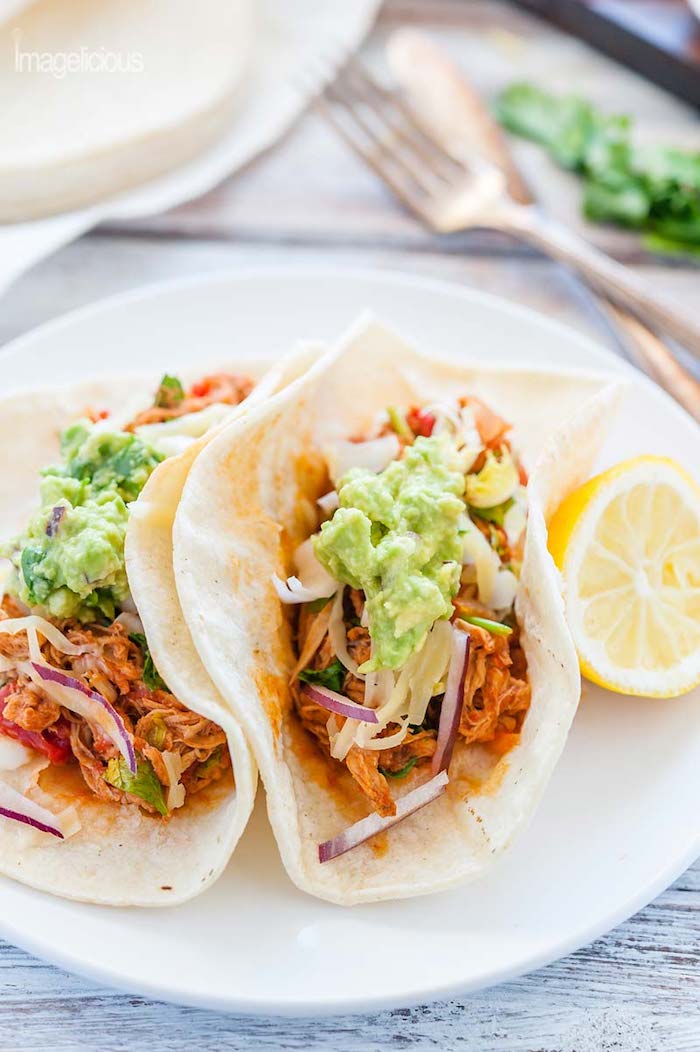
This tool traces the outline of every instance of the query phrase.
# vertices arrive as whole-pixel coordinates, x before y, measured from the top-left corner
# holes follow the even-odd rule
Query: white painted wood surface
[[[0,942],[0,1051],[57,1049],[156,1050],[311,1050],[365,1052],[424,1049],[495,1052],[696,1052],[700,1049],[700,864],[695,865],[655,902],[605,938],[542,971],[490,991],[446,1003],[355,1018],[284,1020],[233,1017],[159,1004],[101,989],[42,963]],[[230,267],[330,264],[403,269],[462,282],[523,302],[615,345],[590,296],[558,268],[504,241],[478,233],[437,241],[395,208],[387,195],[313,116],[308,116],[281,147],[207,197],[167,215],[95,233],[46,261],[19,282],[0,303],[0,344],[57,314],[109,294],[164,278]],[[503,79],[503,54],[517,65],[525,52],[592,90],[595,96],[639,115],[643,133],[677,140],[698,137],[698,129],[682,106],[628,74],[502,3],[461,0],[390,0],[369,50],[376,60],[383,34],[404,21],[423,24],[447,42],[456,56],[478,68],[488,90]],[[634,266],[681,303],[698,300],[699,270],[646,258],[633,235],[598,228],[587,232],[600,244]],[[531,154],[527,161],[535,184],[555,212],[576,222],[576,185]],[[498,62],[485,62],[483,55],[490,47],[502,55]]]

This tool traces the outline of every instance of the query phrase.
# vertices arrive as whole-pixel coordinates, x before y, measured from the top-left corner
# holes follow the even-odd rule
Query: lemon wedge
[[[549,549],[564,578],[566,614],[585,677],[614,692],[653,697],[671,697],[685,693],[700,683],[700,487],[676,462],[664,457],[642,456],[622,462],[587,482],[561,503],[549,526]]]

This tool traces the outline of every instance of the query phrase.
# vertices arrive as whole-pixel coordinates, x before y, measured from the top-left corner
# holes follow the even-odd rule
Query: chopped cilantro
[[[214,767],[216,767],[221,761],[223,751],[222,746],[217,746],[208,758],[197,766],[197,777],[202,777],[208,775]]]
[[[413,442],[415,436],[407,422],[405,415],[399,411],[396,407],[391,406],[386,409],[390,424],[392,428],[399,437],[409,442]]]
[[[162,749],[165,743],[167,731],[167,728],[162,718],[156,717],[151,723],[146,733],[146,739],[150,745],[158,749]]]
[[[158,779],[152,766],[148,760],[142,758],[138,760],[137,771],[135,775],[131,773],[122,756],[110,759],[103,777],[107,783],[121,790],[140,797],[153,806],[163,816],[167,815],[168,811],[162,786]]]
[[[494,635],[508,635],[512,634],[512,628],[505,624],[488,619],[476,616],[460,615],[462,620],[468,623],[484,629]]]
[[[700,249],[700,152],[691,152],[661,145],[641,145],[634,142],[630,134],[631,122],[628,117],[603,113],[584,99],[571,95],[559,96],[550,94],[529,83],[513,83],[503,92],[497,102],[497,117],[509,131],[539,143],[559,165],[579,173],[584,179],[583,213],[589,219],[647,231],[647,245],[654,250],[689,254]]]
[[[150,690],[161,690],[172,693],[155,666],[145,635],[141,633],[133,633],[129,635],[130,640],[140,647],[144,657],[143,680],[144,685]]]
[[[306,604],[308,611],[312,613],[318,613],[329,603],[333,596],[323,597],[314,600]]]
[[[320,685],[338,692],[342,691],[346,670],[340,661],[336,658],[326,669],[318,670],[309,668],[302,670],[299,674],[298,678],[303,682]]]
[[[502,503],[490,508],[469,508],[471,515],[501,527],[503,526],[505,516],[508,511],[515,503],[512,497]]]
[[[170,409],[174,408],[184,400],[185,394],[183,387],[179,379],[173,375],[165,374],[162,379],[155,396],[154,403],[156,407]]]
[[[405,766],[396,771],[390,771],[379,766],[378,769],[385,777],[397,779],[405,778],[415,766],[418,761],[418,757],[412,757]]]

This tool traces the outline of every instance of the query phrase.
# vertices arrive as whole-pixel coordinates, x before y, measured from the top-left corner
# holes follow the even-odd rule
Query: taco
[[[576,656],[566,627],[556,572],[548,554],[542,507],[579,481],[591,462],[614,394],[604,377],[459,364],[423,357],[378,323],[365,319],[305,377],[223,432],[201,453],[188,478],[174,524],[174,563],[179,596],[195,645],[214,682],[248,735],[266,787],[270,820],[289,876],[305,891],[344,904],[414,895],[444,888],[482,873],[531,815],[561,752],[578,701],[580,685]],[[585,444],[575,428],[587,402]]]
[[[135,376],[83,383],[58,391],[20,393],[6,398],[0,408],[2,447],[18,454],[5,462],[0,520],[7,571],[0,606],[0,871],[31,885],[63,896],[116,905],[172,905],[200,892],[220,874],[246,824],[254,799],[258,772],[240,728],[226,710],[198,660],[183,621],[174,584],[168,519],[162,510],[211,431],[266,396],[278,381],[256,367],[204,376],[187,385],[169,374],[158,383]]]

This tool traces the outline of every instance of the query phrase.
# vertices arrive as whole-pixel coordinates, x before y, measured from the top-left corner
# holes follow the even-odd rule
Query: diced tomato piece
[[[13,692],[13,684],[8,684],[0,690],[0,733],[19,741],[24,745],[46,755],[53,764],[65,764],[71,759],[72,753],[70,745],[70,724],[61,717],[53,727],[42,732],[28,731],[3,716],[7,696]]]
[[[481,440],[487,448],[496,449],[505,443],[505,436],[511,428],[510,424],[493,411],[478,398],[470,396],[465,402],[473,412],[475,421]]]
[[[217,376],[205,376],[192,384],[188,392],[190,397],[205,397],[210,394],[218,378]]]
[[[413,408],[408,411],[406,418],[408,425],[416,436],[431,437],[435,425],[436,419],[434,415],[428,412],[418,409]]]
[[[205,376],[194,382],[190,387],[185,400],[185,406],[188,399],[209,399],[214,402],[218,402],[235,405],[247,397],[255,384],[245,375],[221,372]],[[188,406],[188,411],[194,411],[202,406]]]
[[[86,414],[93,423],[97,423],[99,420],[103,420],[109,418],[109,410],[104,409],[100,410],[89,408],[86,412]]]
[[[62,717],[53,727],[44,731],[41,736],[45,744],[45,752],[53,764],[66,764],[72,759],[73,755],[70,743],[70,723]]]

